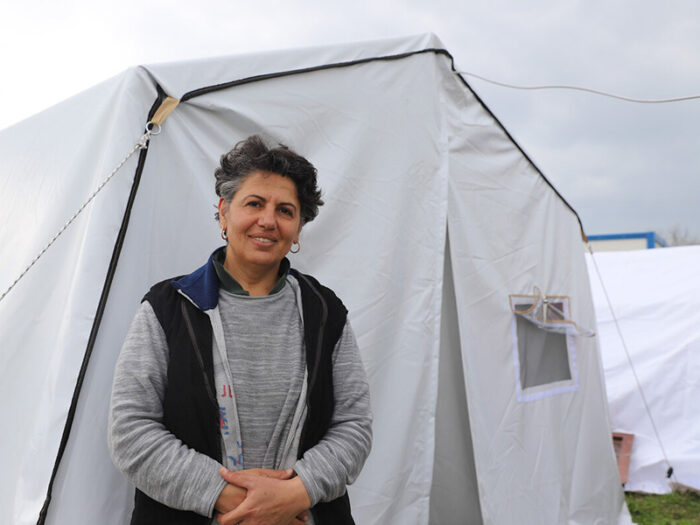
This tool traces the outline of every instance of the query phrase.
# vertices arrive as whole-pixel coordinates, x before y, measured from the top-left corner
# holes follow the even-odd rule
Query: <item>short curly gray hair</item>
[[[320,190],[317,185],[317,170],[308,160],[281,144],[275,147],[269,147],[259,135],[253,135],[244,140],[239,142],[228,152],[221,156],[220,165],[215,171],[216,180],[215,185],[216,194],[229,204],[247,176],[256,171],[263,171],[277,174],[289,178],[294,182],[301,208],[301,215],[302,225],[311,221],[317,216],[319,206],[324,205]],[[218,210],[214,217],[219,220]]]

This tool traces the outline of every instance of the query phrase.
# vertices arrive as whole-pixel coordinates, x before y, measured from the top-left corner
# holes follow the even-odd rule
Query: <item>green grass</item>
[[[700,525],[700,494],[689,492],[682,493],[676,492],[662,495],[634,493],[625,493],[627,504],[634,522],[640,525]]]

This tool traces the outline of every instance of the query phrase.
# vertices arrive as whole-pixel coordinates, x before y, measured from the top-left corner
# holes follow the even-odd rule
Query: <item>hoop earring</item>
[[[225,228],[221,228],[221,230],[220,234],[222,239],[226,241],[228,240],[227,233],[226,229]]]
[[[290,248],[290,253],[296,254],[297,252],[298,254],[301,248],[301,246],[298,240],[293,243],[293,245],[296,244],[298,249],[294,250]]]

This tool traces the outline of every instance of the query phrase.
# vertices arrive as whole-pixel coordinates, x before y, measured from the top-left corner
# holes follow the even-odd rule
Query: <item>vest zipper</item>
[[[209,399],[216,409],[218,414],[219,406],[214,396],[214,392],[209,381],[205,368],[201,352],[195,336],[191,320],[184,301],[181,301],[180,305],[188,332],[194,348],[195,353],[203,375],[205,386]]]

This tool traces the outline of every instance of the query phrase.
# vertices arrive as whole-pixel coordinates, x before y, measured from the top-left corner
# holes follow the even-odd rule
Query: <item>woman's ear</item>
[[[227,204],[226,200],[222,197],[219,201],[218,205],[219,219],[220,226],[223,228],[225,225],[225,215],[228,207]]]

